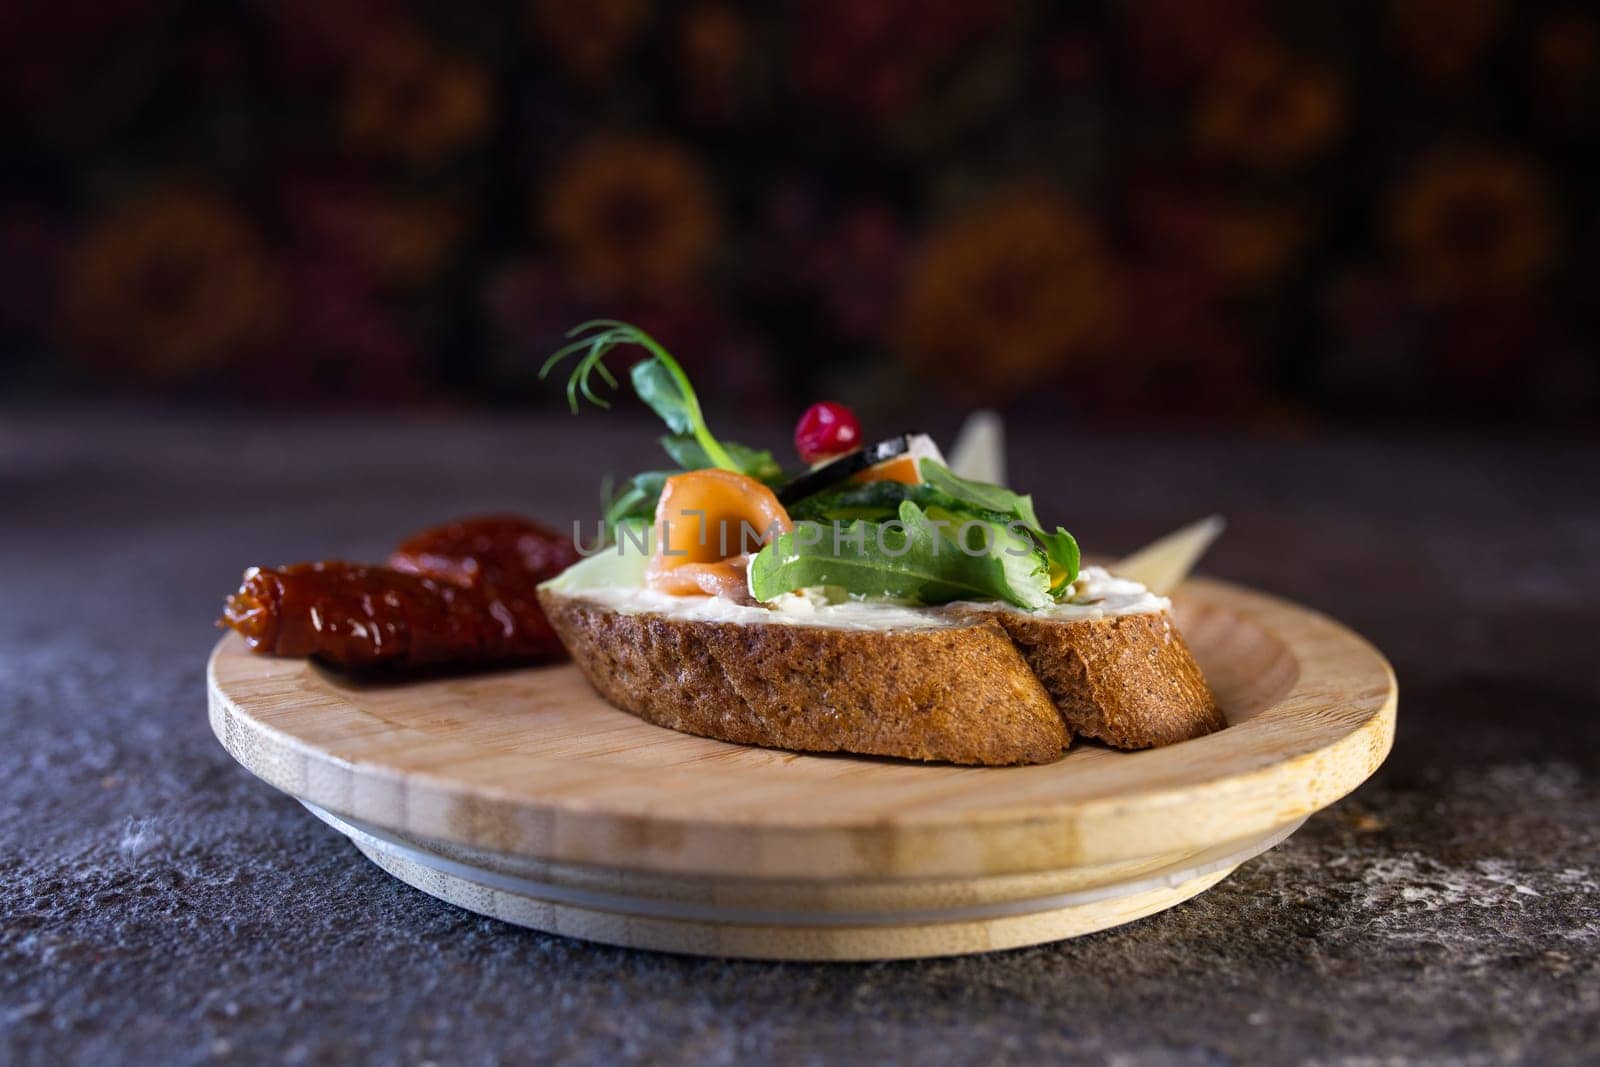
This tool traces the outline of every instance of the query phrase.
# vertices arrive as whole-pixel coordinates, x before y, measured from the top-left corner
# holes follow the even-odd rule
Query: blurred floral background
[[[1020,0],[810,0],[768,4],[626,0],[421,5],[375,0],[275,0],[227,5],[138,0],[23,0],[0,9],[0,396],[12,403],[151,401],[286,408],[540,406],[559,402],[536,372],[567,326],[594,315],[636,320],[670,344],[714,403],[786,419],[826,395],[877,410],[995,404],[1035,417],[1296,430],[1347,422],[1595,429],[1600,398],[1597,350],[1600,19],[1590,5],[1461,0],[1260,4],[1244,0],[1138,0],[1070,5]]]

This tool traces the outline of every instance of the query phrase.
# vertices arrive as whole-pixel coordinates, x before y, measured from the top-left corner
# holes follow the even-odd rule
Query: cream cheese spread
[[[740,603],[721,597],[668,595],[644,586],[645,557],[638,553],[620,553],[611,549],[578,563],[544,586],[557,593],[583,598],[624,614],[659,614],[687,620],[744,624],[758,623],[871,630],[938,629],[962,624],[958,615],[934,608],[890,602],[830,597],[824,590],[805,590],[780,596],[769,604]],[[1008,611],[1048,618],[1087,619],[1165,611],[1171,600],[1155,595],[1139,583],[1112,575],[1101,567],[1083,567],[1068,599],[1031,611],[998,602],[961,602],[957,608]]]
[[[1100,566],[1086,566],[1081,569],[1071,594],[1060,601],[1032,611],[1001,602],[971,602],[962,606],[983,610],[1010,611],[1044,618],[1087,619],[1162,612],[1171,608],[1171,599],[1151,593],[1145,586],[1135,581],[1113,575]]]

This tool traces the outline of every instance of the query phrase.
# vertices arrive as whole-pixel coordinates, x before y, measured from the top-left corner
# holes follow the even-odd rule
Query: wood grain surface
[[[255,657],[230,635],[213,652],[208,672],[212,729],[230,753],[264,781],[333,812],[413,837],[549,862],[672,874],[829,881],[983,877],[1061,871],[1196,850],[1257,834],[1304,817],[1350,791],[1376,769],[1391,745],[1396,703],[1395,678],[1381,654],[1349,630],[1310,610],[1222,583],[1197,579],[1184,586],[1175,603],[1179,621],[1231,723],[1218,734],[1158,750],[1128,754],[1082,743],[1053,765],[1014,768],[965,768],[848,756],[803,755],[721,743],[653,727],[602,702],[571,665],[401,684],[361,684],[301,661]]]
[[[1226,877],[1242,862],[1272,847],[1299,827],[1298,820],[1264,835],[1203,850],[1123,863],[1032,874],[957,879],[863,880],[830,882],[673,875],[545,863],[407,837],[350,821],[311,805],[312,813],[347,837],[377,866],[417,889],[469,910],[540,930],[630,947],[718,957],[829,961],[915,958],[984,952],[1077,936],[1129,922],[1180,903]]]
[[[731,958],[818,961],[846,961],[923,958],[980,953],[1065,939],[1127,923],[1170,907],[1204,891],[1231,873],[1232,868],[1207,872],[1169,886],[1162,885],[1086,903],[977,920],[911,923],[880,922],[842,927],[769,924],[761,922],[682,919],[619,914],[605,909],[576,906],[509,891],[447,873],[394,854],[373,850],[357,842],[365,855],[385,871],[418,889],[460,907],[518,925],[608,944],[684,954]]]

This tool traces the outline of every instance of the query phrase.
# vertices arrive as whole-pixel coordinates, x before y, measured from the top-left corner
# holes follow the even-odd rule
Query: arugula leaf
[[[927,483],[972,506],[1009,513],[1025,524],[1044,550],[1050,567],[1052,596],[1060,596],[1077,577],[1080,565],[1079,547],[1070,533],[1058,526],[1053,534],[1047,532],[1039,521],[1033,507],[1031,496],[1016,493],[1003,487],[961,478],[936,461],[923,459],[918,468]]]
[[[1015,518],[989,513],[980,516],[969,510],[953,510],[940,506],[926,506],[926,514],[945,536],[967,553],[986,553],[1000,560],[1010,588],[1031,607],[1040,607],[1049,602],[1049,566],[1047,557],[1037,546],[1030,531]]]
[[[992,542],[991,553],[1000,560],[1009,586],[1016,596],[1010,601],[1033,610],[1053,603],[1055,596],[1051,589],[1051,571],[1046,555],[1034,548],[1027,538],[1005,529],[997,529]]]
[[[900,502],[913,496],[911,491],[917,487],[889,481],[878,481],[850,485],[845,488],[821,492],[804,498],[788,506],[791,519],[823,522],[835,519],[862,519],[880,521],[897,516]]]
[[[828,528],[808,521],[763,547],[750,562],[749,575],[751,594],[763,602],[799,588],[835,585],[856,596],[905,598],[933,604],[962,599],[1000,599],[1024,607],[1041,607],[1048,599],[1042,565],[1036,579],[1008,573],[1005,557],[993,552],[967,552],[944,535],[914,501],[902,500],[897,511],[897,521],[878,523],[856,520]]]
[[[963,524],[979,521],[993,527],[993,538],[1013,551],[1002,554],[1009,571],[1014,572],[1013,587],[1025,587],[1032,582],[1033,568],[1017,539],[1019,525],[1043,551],[1041,566],[1048,566],[1050,594],[1059,597],[1077,577],[1080,561],[1078,547],[1071,534],[1058,526],[1055,533],[1047,533],[1038,522],[1030,497],[999,486],[959,478],[937,461],[925,460],[920,464],[925,483],[912,485],[886,481],[860,484],[806,498],[790,507],[793,518],[820,521],[861,519],[878,522],[895,517],[901,501],[912,500],[932,518],[945,524],[947,536],[956,537]],[[968,527],[970,537],[978,532]]]
[[[1035,531],[1041,527],[1034,510],[1031,496],[1017,493],[1002,486],[965,479],[956,475],[946,466],[934,460],[925,458],[920,461],[919,470],[925,483],[978,510],[1014,515]]]
[[[857,484],[805,498],[788,507],[792,518],[825,521],[837,518],[882,521],[897,517],[900,502],[910,500],[925,510],[939,508],[964,514],[960,521],[972,518],[1004,525],[1014,517],[1007,513],[988,511],[971,506],[927,484],[908,484],[891,481],[877,481]]]
[[[1058,526],[1053,534],[1034,530],[1034,535],[1044,546],[1049,568],[1051,596],[1059,599],[1077,578],[1080,566],[1080,549],[1074,537],[1065,529]]]
[[[781,481],[783,477],[782,469],[769,450],[760,450],[730,441],[723,441],[723,446],[738,471],[771,486]],[[699,442],[690,435],[668,435],[660,438],[660,444],[673,460],[684,470],[700,470],[714,465]]]

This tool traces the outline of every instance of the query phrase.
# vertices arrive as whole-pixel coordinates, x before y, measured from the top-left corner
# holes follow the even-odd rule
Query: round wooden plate
[[[524,925],[622,945],[713,955],[817,959],[891,958],[982,951],[1074,936],[1156,912],[1200,892],[1370,776],[1391,748],[1397,695],[1393,673],[1381,654],[1348,629],[1315,612],[1225,583],[1194,578],[1175,596],[1175,615],[1230,721],[1226,731],[1163,749],[1127,754],[1080,741],[1056,764],[1015,768],[968,768],[865,757],[800,754],[728,744],[657,728],[603,703],[571,665],[392,684],[363,684],[303,661],[254,656],[232,635],[218,643],[208,669],[211,727],[228,751],[253,773],[304,802],[385,869],[434,896]]]

